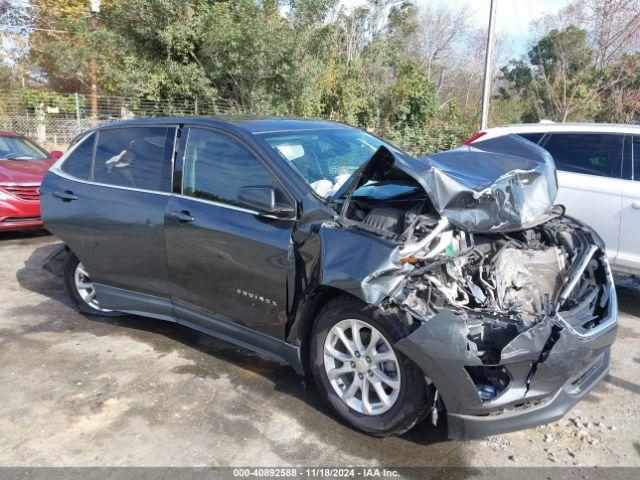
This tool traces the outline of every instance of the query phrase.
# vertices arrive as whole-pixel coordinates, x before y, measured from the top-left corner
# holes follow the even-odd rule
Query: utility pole
[[[94,49],[90,62],[90,80],[91,84],[90,88],[91,102],[91,111],[92,119],[96,120],[98,113],[98,105],[97,82],[97,70],[96,53]],[[90,0],[91,22],[91,32],[94,33],[97,28],[98,19],[97,16],[100,10],[101,0]]]
[[[484,80],[481,124],[481,130],[486,130],[488,125],[488,114],[490,94],[491,84],[491,62],[493,53],[494,39],[495,16],[495,12],[497,0],[491,0],[490,7],[489,25],[487,39],[485,63]]]

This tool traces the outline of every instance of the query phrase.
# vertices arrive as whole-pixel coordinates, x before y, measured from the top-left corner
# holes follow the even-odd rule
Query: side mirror
[[[292,218],[295,212],[294,208],[290,205],[277,203],[276,198],[276,193],[274,189],[266,187],[244,187],[240,189],[238,197],[240,201],[260,211],[260,213],[271,215],[282,218]]]
[[[56,151],[58,150],[50,152],[50,158],[56,159],[56,160],[60,158],[63,154],[63,152],[61,151]]]

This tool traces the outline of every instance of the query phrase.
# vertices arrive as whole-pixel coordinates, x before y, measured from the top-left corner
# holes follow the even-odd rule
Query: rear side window
[[[538,144],[544,135],[544,133],[528,133],[524,134],[520,134],[518,135],[534,143]]]
[[[163,159],[168,127],[135,127],[108,129],[99,132],[98,137],[94,165],[94,173],[93,178],[95,182],[118,186],[155,191],[169,191],[169,186],[163,174]]]
[[[191,127],[189,132],[183,176],[183,194],[193,197],[236,205],[245,205],[239,200],[238,195],[241,188],[246,187],[268,187],[278,190],[271,172],[246,148],[239,142],[221,133],[210,130]]]
[[[549,139],[543,146],[553,157],[558,170],[577,173],[616,178],[621,178],[622,158],[624,135],[602,134],[561,133],[551,135]]]
[[[76,178],[84,180],[88,180],[90,176],[94,144],[95,138],[95,134],[92,134],[78,144],[68,156],[62,165],[61,170],[70,175]]]

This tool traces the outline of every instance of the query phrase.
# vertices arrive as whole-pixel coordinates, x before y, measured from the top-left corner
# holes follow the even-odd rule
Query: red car
[[[63,152],[55,151],[50,153],[38,145],[21,135],[14,132],[0,130],[0,231],[36,228],[40,228],[43,224],[40,215],[40,186],[43,176],[56,159],[61,156]]]

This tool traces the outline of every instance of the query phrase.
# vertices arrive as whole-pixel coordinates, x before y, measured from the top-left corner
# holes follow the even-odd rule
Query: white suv
[[[614,271],[621,273],[640,275],[640,125],[592,124],[558,124],[551,122],[542,122],[538,124],[511,125],[493,128],[480,132],[463,143],[467,144],[509,134],[516,134],[538,144],[550,152],[555,161],[558,173],[559,189],[557,203],[564,205],[568,214],[581,220],[594,228],[606,243],[608,257]]]

